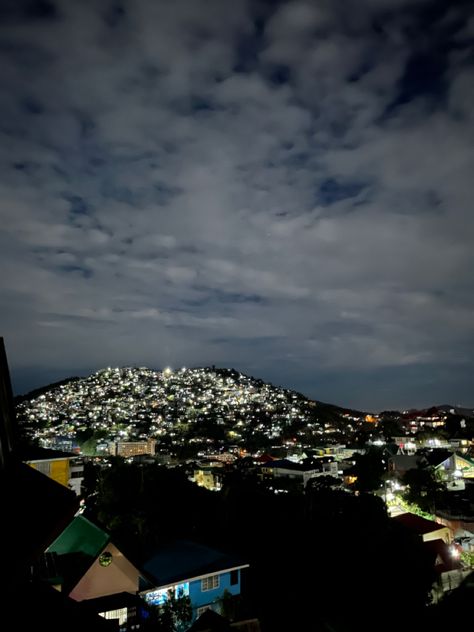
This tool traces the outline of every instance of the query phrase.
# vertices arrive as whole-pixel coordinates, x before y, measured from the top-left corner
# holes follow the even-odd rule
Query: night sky
[[[85,374],[106,366],[228,366],[332,403],[368,409],[420,406],[445,403],[474,405],[474,20],[471,3],[421,0],[324,0],[277,2],[227,0],[0,1],[0,215],[0,332],[4,337],[17,393],[71,375]]]

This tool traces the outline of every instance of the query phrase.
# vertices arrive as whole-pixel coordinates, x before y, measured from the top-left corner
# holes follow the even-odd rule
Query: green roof
[[[109,535],[102,530],[87,519],[82,516],[77,516],[54,542],[48,547],[48,552],[54,552],[60,555],[71,553],[83,553],[95,558],[103,549],[109,540]]]

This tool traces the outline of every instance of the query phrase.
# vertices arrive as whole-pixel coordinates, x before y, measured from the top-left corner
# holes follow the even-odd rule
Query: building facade
[[[77,496],[81,494],[82,483],[84,476],[84,466],[83,459],[75,455],[54,450],[40,448],[30,450],[29,454],[25,455],[24,462],[34,469],[44,474],[58,483],[73,490]]]
[[[156,440],[150,439],[146,441],[125,442],[121,441],[113,442],[109,443],[109,453],[114,456],[120,456],[126,458],[135,456],[148,454],[149,455],[155,455]]]
[[[240,595],[241,591],[241,573],[243,569],[247,568],[249,564],[243,564],[237,559],[205,546],[187,541],[178,541],[160,550],[149,560],[143,566],[144,573],[148,579],[148,585],[139,593],[149,606],[161,606],[167,601],[170,590],[177,598],[181,595],[188,596],[191,602],[193,613],[193,620],[200,616],[206,609],[222,614],[225,608],[225,600]]]

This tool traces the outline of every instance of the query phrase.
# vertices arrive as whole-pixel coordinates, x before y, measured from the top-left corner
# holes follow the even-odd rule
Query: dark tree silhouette
[[[403,477],[403,482],[407,487],[404,493],[404,497],[408,502],[417,504],[424,511],[433,512],[435,505],[437,496],[442,492],[443,487],[436,477],[434,468],[419,463],[417,467],[407,471]]]

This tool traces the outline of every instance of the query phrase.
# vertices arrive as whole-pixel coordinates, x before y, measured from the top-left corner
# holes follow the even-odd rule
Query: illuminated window
[[[113,610],[105,612],[99,613],[100,616],[108,620],[118,620],[119,626],[128,621],[127,620],[127,608],[120,608],[122,609]]]
[[[180,584],[166,588],[156,590],[147,592],[144,596],[147,603],[153,605],[162,605],[168,600],[170,591],[174,591],[174,594],[176,598],[183,596],[189,596],[189,581],[184,583]]]
[[[201,584],[201,588],[202,592],[212,590],[218,588],[220,584],[220,579],[219,575],[212,575],[202,579]]]

